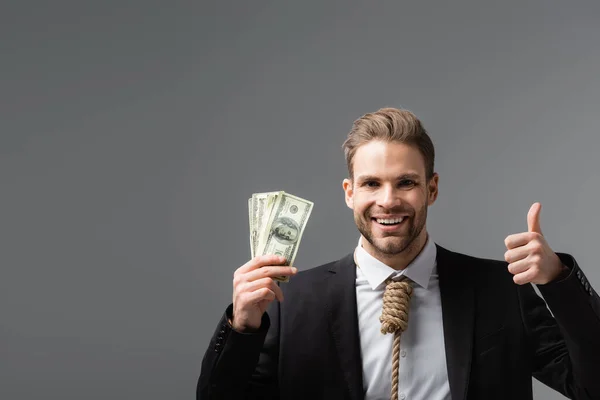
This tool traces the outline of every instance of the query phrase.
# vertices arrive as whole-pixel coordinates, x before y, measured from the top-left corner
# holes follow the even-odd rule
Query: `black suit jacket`
[[[571,399],[600,399],[600,300],[573,258],[565,253],[558,256],[572,271],[562,280],[538,286],[554,316],[548,310],[545,303],[535,292],[532,285],[515,285],[505,262],[475,258],[437,247],[437,264],[442,305],[443,327],[449,384],[453,400],[494,399],[532,399],[532,376]],[[363,399],[364,395],[355,288],[356,266],[350,254],[340,260],[299,273],[282,286],[285,296],[284,303],[273,302],[263,318],[260,330],[255,333],[240,333],[233,330],[227,321],[232,309],[231,304],[218,325],[203,359],[197,387],[197,399]]]

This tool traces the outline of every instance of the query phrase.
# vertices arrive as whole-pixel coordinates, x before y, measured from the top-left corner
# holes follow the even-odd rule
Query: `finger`
[[[283,291],[275,281],[272,281],[272,284],[271,289],[275,294],[277,299],[281,302],[283,302],[284,298]]]
[[[283,292],[277,283],[278,282],[273,281],[272,286],[271,284],[271,289],[275,295],[275,296],[280,302],[283,301]]]
[[[531,246],[527,245],[516,247],[506,251],[504,255],[504,259],[509,263],[513,263],[523,259],[527,257],[531,252]]]
[[[240,296],[243,301],[248,303],[255,304],[265,300],[269,301],[273,301],[277,297],[275,293],[269,288],[264,287],[257,290],[250,292],[245,292]]]
[[[272,278],[278,276],[294,276],[297,272],[297,268],[293,267],[285,266],[266,266],[256,269],[244,274],[244,281],[254,281],[258,279],[267,277]]]
[[[268,265],[280,265],[285,263],[285,257],[273,255],[265,255],[261,256],[257,256],[252,259],[239,268],[236,272],[245,273],[262,267]]]
[[[541,203],[537,202],[531,206],[529,211],[527,215],[528,231],[537,233],[542,234],[540,223]]]
[[[516,284],[521,285],[529,283],[534,279],[536,271],[532,269],[528,269],[528,270],[513,276],[513,280]]]
[[[528,261],[524,260],[526,259],[521,259],[521,260],[514,262],[513,262],[508,265],[508,269],[511,274],[516,275],[520,274],[528,270],[529,266]]]
[[[265,288],[269,289],[275,293],[276,297],[279,301],[283,301],[283,293],[281,289],[272,278],[261,278],[251,282],[247,282],[239,288],[240,293],[247,292],[253,292],[260,289]]]
[[[508,250],[513,249],[527,244],[534,239],[540,234],[532,232],[523,232],[521,233],[513,234],[506,237],[505,241],[505,245]]]

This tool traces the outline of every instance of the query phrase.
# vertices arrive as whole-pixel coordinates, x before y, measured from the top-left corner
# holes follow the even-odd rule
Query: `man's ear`
[[[343,180],[343,188],[345,195],[345,199],[347,206],[351,209],[353,209],[353,183],[351,179],[347,178]]]
[[[428,185],[428,205],[431,206],[436,200],[438,195],[438,191],[439,175],[438,173],[434,173],[432,178],[429,180]]]

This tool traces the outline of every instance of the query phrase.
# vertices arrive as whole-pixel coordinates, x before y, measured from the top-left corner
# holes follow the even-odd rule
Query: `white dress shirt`
[[[356,284],[357,306],[363,370],[363,382],[366,400],[390,400],[391,389],[393,333],[384,335],[380,332],[381,324],[379,320],[382,310],[385,281],[388,277],[397,278],[403,275],[411,279],[414,283],[408,319],[408,327],[402,334],[400,343],[399,383],[398,400],[451,400],[447,371],[443,331],[441,301],[436,263],[436,246],[429,238],[424,249],[406,269],[397,271],[386,265],[369,254],[361,245],[360,239],[355,254],[357,263]]]

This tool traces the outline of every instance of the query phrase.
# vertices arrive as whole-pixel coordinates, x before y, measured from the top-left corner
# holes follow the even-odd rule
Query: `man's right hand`
[[[241,332],[258,330],[261,324],[262,316],[270,303],[274,300],[283,301],[283,294],[280,288],[272,278],[279,276],[294,276],[297,272],[297,268],[288,266],[282,266],[285,262],[285,258],[273,255],[267,255],[256,257],[237,269],[234,274],[233,283],[233,315],[231,323],[234,330]]]

